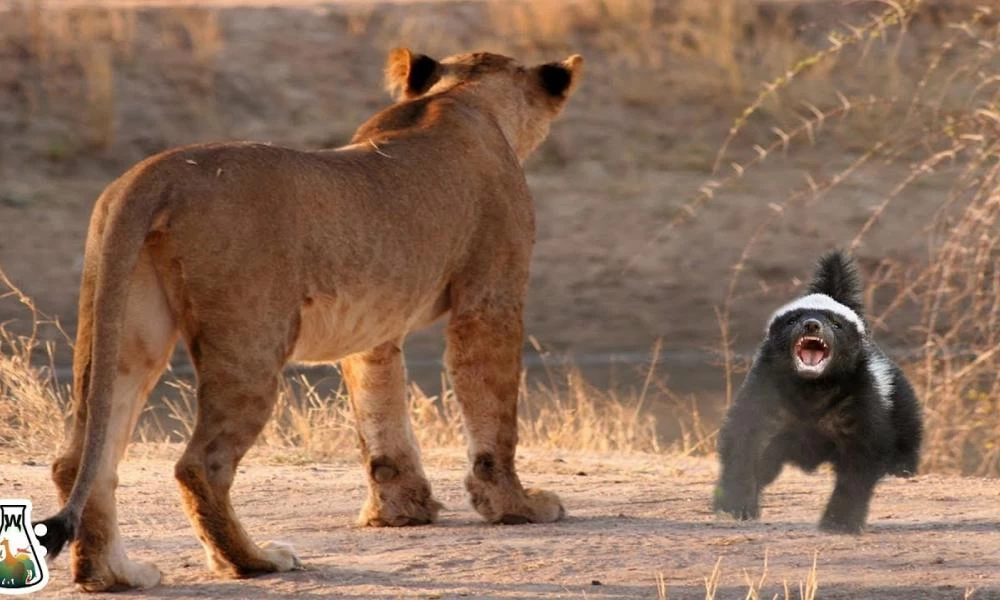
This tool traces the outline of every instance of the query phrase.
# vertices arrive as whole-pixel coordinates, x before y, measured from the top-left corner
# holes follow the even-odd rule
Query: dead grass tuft
[[[41,448],[52,448],[54,441],[62,438],[69,392],[56,378],[53,358],[53,344],[39,339],[40,328],[53,328],[61,333],[58,323],[48,320],[38,312],[33,302],[11,282],[0,268],[0,284],[7,289],[0,291],[0,301],[15,301],[21,303],[34,325],[27,334],[14,335],[0,322],[0,452],[10,452],[15,455],[37,454]],[[40,356],[47,357],[49,362],[41,364],[35,359]]]
[[[780,590],[767,595],[767,587],[769,574],[768,554],[766,549],[762,569],[758,577],[752,576],[746,569],[742,571],[746,587],[745,600],[760,600],[771,597],[775,600],[815,600],[818,589],[817,567],[818,551],[814,552],[813,559],[809,570],[803,579],[798,582],[798,594],[793,594],[788,581],[783,579]],[[705,600],[714,600],[722,593],[727,593],[731,590],[722,588],[724,573],[722,567],[723,558],[719,556],[710,574],[703,579],[705,590]],[[657,572],[656,577],[656,588],[658,600],[669,600],[669,587],[662,572]]]
[[[529,386],[523,378],[519,399],[519,436],[522,447],[586,451],[661,452],[663,448],[648,399],[659,354],[656,348],[643,390],[628,398],[590,387],[578,369],[548,369],[548,383]],[[26,320],[34,324],[29,334],[15,335],[0,323],[0,415],[0,448],[21,456],[53,453],[62,436],[69,409],[69,388],[56,380],[54,364],[37,366],[39,356],[52,356],[56,341],[40,342],[41,330],[54,331],[65,345],[71,342],[56,322],[46,319],[0,269],[0,285],[7,287],[0,300],[16,300],[25,306]],[[273,417],[259,438],[258,446],[266,447],[274,455],[305,462],[340,458],[355,451],[357,439],[348,398],[343,387],[328,389],[303,374],[283,379]],[[196,409],[196,388],[193,382],[168,370],[164,378],[175,393],[168,397],[152,398],[139,424],[134,439],[152,445],[185,441],[193,432]],[[460,407],[446,380],[442,376],[442,395],[429,395],[414,384],[410,389],[410,415],[418,443],[425,449],[465,446]]]

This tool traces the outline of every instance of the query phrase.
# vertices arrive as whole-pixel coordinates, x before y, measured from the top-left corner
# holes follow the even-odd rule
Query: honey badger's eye
[[[796,323],[797,319],[796,317],[791,317],[786,320],[787,325],[793,325]]]
[[[837,320],[838,319],[833,319],[832,321],[832,325],[837,329],[842,329],[843,326],[841,321]]]

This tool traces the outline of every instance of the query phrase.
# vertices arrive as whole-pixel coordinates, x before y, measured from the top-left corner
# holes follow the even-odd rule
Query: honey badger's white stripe
[[[785,314],[804,309],[829,311],[852,323],[861,334],[865,333],[864,322],[856,312],[825,294],[815,293],[800,298],[782,306],[773,313],[768,323],[767,329],[769,330],[774,321]]]
[[[869,359],[868,368],[874,380],[875,387],[879,395],[882,402],[886,407],[890,407],[892,403],[893,379],[892,365],[885,357],[878,354],[872,354]]]

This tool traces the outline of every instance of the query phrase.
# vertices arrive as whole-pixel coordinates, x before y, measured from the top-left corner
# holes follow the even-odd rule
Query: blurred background
[[[7,355],[33,330],[32,306],[73,334],[84,237],[92,204],[104,186],[138,160],[173,146],[195,142],[250,139],[309,150],[343,145],[361,122],[390,102],[381,82],[387,50],[402,45],[438,58],[475,49],[504,53],[529,63],[557,60],[575,52],[585,56],[585,78],[546,142],[525,165],[536,205],[538,230],[527,316],[526,391],[542,385],[555,397],[572,390],[654,418],[657,439],[694,451],[711,451],[717,418],[733,395],[770,311],[799,293],[820,253],[836,246],[853,249],[865,274],[877,341],[906,367],[929,409],[929,467],[972,473],[1000,472],[995,433],[1000,422],[1000,241],[1000,34],[1000,7],[984,0],[865,1],[815,0],[441,0],[386,2],[288,0],[98,1],[6,0],[0,6],[0,267],[22,292],[0,298],[0,323],[6,323]],[[443,396],[438,330],[411,335],[405,347],[412,377],[426,394]],[[31,361],[59,386],[67,382],[70,346],[54,326],[32,336]],[[180,349],[174,367],[181,379],[190,370]],[[313,377],[336,387],[333,371],[311,371]]]

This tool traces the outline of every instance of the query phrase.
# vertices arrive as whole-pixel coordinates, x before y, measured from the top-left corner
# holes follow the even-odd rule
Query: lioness
[[[310,153],[251,142],[198,145],[173,149],[144,160],[108,186],[95,205],[86,244],[74,367],[75,417],[65,450],[52,467],[64,508],[48,520],[42,540],[52,558],[71,540],[73,580],[85,591],[150,587],[161,579],[156,567],[128,560],[116,522],[116,470],[150,390],[168,362],[178,337],[183,338],[198,374],[197,424],[175,471],[185,509],[213,569],[235,576],[294,569],[301,564],[288,546],[254,544],[234,513],[229,496],[237,466],[271,415],[283,366],[290,361],[312,363],[340,360],[355,415],[369,491],[359,522],[377,527],[432,523],[441,509],[424,474],[407,414],[402,343],[408,333],[448,314],[446,366],[463,411],[471,469],[465,480],[474,507],[491,523],[552,522],[565,514],[556,494],[522,487],[515,470],[516,412],[523,331],[522,316],[534,234],[533,207],[521,164],[545,137],[581,77],[582,57],[530,67],[494,53],[463,54],[440,61],[400,48],[389,54],[385,78],[399,102],[362,124],[347,147]]]

